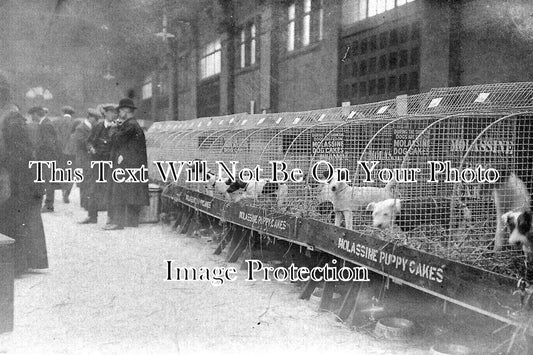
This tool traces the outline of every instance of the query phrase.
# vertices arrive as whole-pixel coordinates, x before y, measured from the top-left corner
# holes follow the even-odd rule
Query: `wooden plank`
[[[332,299],[335,287],[335,282],[324,282],[324,286],[322,295],[319,307],[320,310],[329,310],[332,304]]]
[[[350,316],[352,312],[356,306],[356,301],[360,292],[362,288],[363,282],[351,282],[347,292],[344,297],[339,310],[337,314],[340,319],[345,322]]]
[[[228,226],[226,230],[225,230],[220,242],[216,249],[215,248],[214,254],[217,255],[221,254],[227,244],[232,238],[235,231],[235,226],[228,224]]]
[[[520,297],[511,295],[516,287],[516,280],[510,277],[485,270],[390,242],[371,235],[366,235],[311,219],[299,219],[276,212],[253,207],[228,203],[185,189],[175,189],[180,202],[226,221],[279,238],[314,247],[316,249],[358,265],[363,266],[380,274],[396,278],[408,285],[436,296],[503,321],[514,323],[509,317],[510,312],[520,310]],[[271,214],[274,218],[268,218]]]
[[[178,233],[182,234],[187,233],[188,228],[191,223],[194,211],[193,210],[189,210],[185,215],[183,223],[181,223],[180,228],[177,229]]]
[[[242,229],[241,228],[242,232],[239,237],[234,249],[229,252],[227,260],[229,262],[236,262],[241,254],[244,250],[248,244],[249,237],[250,231],[248,230]]]
[[[316,288],[320,283],[312,279],[309,279],[306,284],[299,297],[301,299],[305,300],[309,300],[310,297]]]

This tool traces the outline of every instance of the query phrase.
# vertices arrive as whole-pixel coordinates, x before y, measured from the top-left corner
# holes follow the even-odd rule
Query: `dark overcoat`
[[[90,180],[90,165],[91,157],[89,153],[87,144],[92,128],[92,123],[90,126],[84,121],[76,126],[76,127],[70,138],[70,145],[75,148],[76,157],[74,167],[83,169],[84,181],[77,184],[80,189],[80,205],[84,208],[88,209],[88,193],[91,185]]]
[[[38,140],[36,149],[37,157],[40,160],[57,161],[60,157],[60,145],[58,139],[57,134],[49,118],[44,118],[44,120],[39,123],[38,134]]]
[[[112,140],[112,136],[117,129],[114,127],[105,127],[104,121],[101,121],[93,127],[93,128],[87,142],[88,147],[92,148],[93,153],[90,155],[91,161],[109,161],[110,157]],[[103,211],[107,209],[107,205],[106,201],[107,197],[107,188],[109,183],[98,183],[96,181],[98,178],[98,169],[94,167],[89,174],[85,174],[87,182],[91,186],[88,188],[89,194],[89,198],[93,200],[95,206],[98,211]],[[106,168],[106,180],[109,182],[111,179],[111,169]]]
[[[21,119],[11,119],[5,121],[2,130],[4,138],[4,155],[3,160],[0,164],[7,168],[9,174],[11,193],[10,197],[4,204],[0,205],[0,215],[2,219],[0,226],[0,232],[15,239],[15,266],[16,272],[21,272],[29,268],[34,269],[48,268],[46,245],[41,213],[41,200],[44,189],[43,184],[34,183],[34,170],[28,168],[28,161],[34,160],[33,145],[30,139],[26,123]]]
[[[143,166],[148,169],[147,160],[145,133],[134,118],[130,118],[117,128],[112,140],[111,160],[113,164],[113,169],[120,168],[124,169],[129,168],[139,168]],[[109,203],[113,205],[149,205],[148,183],[132,182],[130,183],[126,182],[120,183],[111,181],[108,192]],[[137,172],[136,177],[141,178],[140,174]],[[123,177],[127,178],[127,174]]]

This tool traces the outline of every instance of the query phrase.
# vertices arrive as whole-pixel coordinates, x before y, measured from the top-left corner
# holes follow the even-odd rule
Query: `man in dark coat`
[[[70,138],[69,146],[73,147],[75,151],[75,168],[81,168],[85,177],[90,174],[90,165],[91,157],[89,153],[88,140],[91,133],[92,129],[96,124],[100,116],[96,109],[88,108],[87,118],[77,125]],[[89,197],[88,192],[91,185],[90,183],[90,179],[84,178],[84,181],[77,183],[80,190],[80,205],[87,210],[88,208],[88,199]]]
[[[46,116],[45,110],[41,107],[37,106],[38,107],[32,107],[27,113],[31,115],[32,121],[38,123],[36,154],[37,160],[46,161],[58,161],[60,156],[59,151],[59,145],[56,132],[50,120]],[[54,211],[54,193],[55,185],[49,182],[51,176],[48,169],[44,169],[47,173],[43,175],[47,183],[44,184],[45,192],[45,198],[44,205],[42,209],[42,213]]]
[[[52,122],[57,133],[60,147],[60,162],[59,164],[61,168],[71,168],[71,166],[66,163],[69,161],[73,163],[76,156],[66,148],[71,135],[75,129],[74,124],[73,116],[75,112],[73,108],[69,106],[65,106],[61,108],[63,116],[57,119]],[[69,198],[73,183],[63,183],[61,187],[63,195],[63,202],[68,203],[70,202]]]
[[[102,120],[95,125],[87,141],[91,161],[109,161],[110,159],[112,134],[116,131],[116,125],[114,121],[116,117],[116,105],[110,104],[102,105],[99,112],[104,115],[104,120]],[[79,223],[84,224],[97,223],[98,211],[108,210],[108,224],[111,224],[112,210],[106,205],[106,199],[107,183],[96,183],[98,176],[98,171],[96,167],[85,173],[85,177],[89,185],[88,190],[88,217]],[[107,169],[106,181],[111,181],[110,169]]]
[[[119,116],[117,119],[117,132],[113,135],[111,157],[112,164],[114,169],[120,168],[124,169],[129,168],[139,169],[143,166],[147,168],[146,140],[142,129],[134,118],[134,111],[136,107],[131,99],[125,98],[120,101],[118,106]],[[139,213],[142,206],[149,205],[148,182],[124,182],[120,183],[111,181],[108,192],[108,201],[113,211],[113,223],[104,227],[107,230],[113,230],[122,229],[126,226],[137,227],[139,220]],[[135,177],[140,180],[144,179],[140,172],[136,172]]]

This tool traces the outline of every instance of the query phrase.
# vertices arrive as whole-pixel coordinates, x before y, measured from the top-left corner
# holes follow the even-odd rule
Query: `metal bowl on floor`
[[[414,333],[415,323],[407,319],[391,317],[379,319],[376,325],[374,331],[375,334],[380,337],[391,340],[406,340],[410,338]]]
[[[454,344],[438,344],[431,347],[430,352],[431,355],[469,355],[473,353],[471,349],[468,347],[462,345]]]

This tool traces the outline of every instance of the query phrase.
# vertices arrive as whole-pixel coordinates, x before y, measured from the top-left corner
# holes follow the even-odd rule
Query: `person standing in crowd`
[[[97,123],[92,130],[87,142],[91,161],[109,161],[111,149],[111,138],[116,129],[116,125],[114,121],[117,115],[116,104],[104,104],[99,106],[99,112],[104,116],[104,120]],[[95,183],[98,178],[98,172],[94,167],[87,175],[87,180],[90,185],[88,188],[88,217],[79,223],[86,224],[97,223],[98,211],[107,210],[108,214],[107,224],[111,224],[112,212],[106,203],[106,195],[107,183]],[[111,169],[106,169],[106,179],[109,183],[111,179]]]
[[[0,152],[3,151],[0,164],[9,171],[10,185],[10,195],[7,201],[0,205],[0,214],[2,221],[0,225],[0,232],[15,240],[15,274],[20,274],[29,269],[48,269],[48,263],[44,230],[41,215],[41,203],[43,191],[43,184],[33,183],[34,175],[32,170],[28,168],[29,161],[34,159],[33,145],[30,139],[25,119],[18,111],[10,111],[0,121],[0,127],[3,144],[0,148]]]
[[[113,136],[111,153],[110,157],[113,165],[113,169],[120,168],[125,169],[129,168],[138,169],[142,166],[147,167],[146,140],[142,129],[134,117],[135,105],[131,99],[126,98],[120,100],[118,107],[117,130]],[[108,194],[108,202],[112,210],[112,224],[104,226],[104,230],[115,230],[122,229],[126,226],[131,227],[137,227],[139,222],[139,213],[142,206],[149,205],[148,183],[135,182],[129,183],[120,183],[111,181],[109,185]],[[143,177],[139,171],[135,175],[140,181]]]
[[[75,159],[75,155],[67,149],[69,139],[74,130],[74,122],[72,117],[75,113],[74,109],[68,105],[61,108],[62,113],[62,117],[53,121],[54,126],[57,132],[60,151],[60,156],[61,162],[59,163],[61,168],[72,168],[67,162],[73,163]],[[71,202],[69,198],[73,183],[63,183],[62,186],[63,202],[67,203]]]
[[[88,109],[87,117],[81,123],[77,125],[73,133],[71,134],[69,144],[75,150],[75,168],[81,168],[84,175],[90,176],[90,165],[91,157],[89,153],[89,149],[87,145],[89,137],[93,128],[100,117],[100,115],[93,107]],[[83,182],[76,183],[80,190],[80,206],[87,210],[88,208],[88,192],[91,184],[90,184],[89,179],[85,178]]]
[[[37,137],[36,156],[37,160],[46,161],[59,161],[59,145],[56,132],[50,120],[46,116],[45,110],[41,106],[32,107],[32,108],[27,112],[31,117],[33,122],[38,123]],[[55,184],[50,182],[51,174],[49,174],[49,169],[43,169],[48,173],[44,175],[45,183],[45,198],[44,205],[42,209],[43,213],[54,211],[54,196]]]

